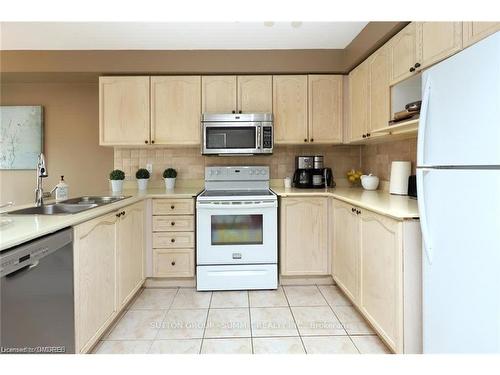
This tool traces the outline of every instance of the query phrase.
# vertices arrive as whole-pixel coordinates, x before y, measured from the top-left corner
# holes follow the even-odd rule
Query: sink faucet
[[[44,196],[42,184],[42,179],[49,176],[48,175],[45,160],[43,153],[40,153],[37,163],[37,186],[35,192],[35,202],[36,206],[40,206],[43,205],[43,198]]]

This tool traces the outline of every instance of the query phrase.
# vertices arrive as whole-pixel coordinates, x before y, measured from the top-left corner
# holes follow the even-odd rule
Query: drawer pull
[[[171,222],[171,226],[174,226],[175,224],[175,222]]]
[[[170,207],[172,210],[176,208],[175,207],[174,205],[170,205],[172,206]]]
[[[173,244],[175,242],[175,238],[172,238],[171,241]]]
[[[175,266],[176,262],[175,264],[175,261],[172,261],[171,264],[173,266]]]

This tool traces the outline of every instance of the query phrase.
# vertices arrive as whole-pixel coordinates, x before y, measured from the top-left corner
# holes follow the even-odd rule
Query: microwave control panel
[[[263,149],[272,149],[273,147],[273,141],[272,126],[268,126],[264,125],[262,128]]]

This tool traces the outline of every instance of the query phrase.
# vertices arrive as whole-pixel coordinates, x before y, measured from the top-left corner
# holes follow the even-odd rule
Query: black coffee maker
[[[321,155],[316,155],[313,159],[312,185],[313,188],[336,187],[333,178],[333,174],[331,168],[324,167],[324,157]]]
[[[296,188],[313,188],[313,168],[314,164],[313,160],[314,156],[296,156],[296,169],[293,178],[293,183]]]
[[[324,167],[322,155],[318,155],[314,156],[296,156],[296,170],[293,179],[293,183],[296,188],[317,188],[334,187],[335,185],[333,178],[332,169]]]

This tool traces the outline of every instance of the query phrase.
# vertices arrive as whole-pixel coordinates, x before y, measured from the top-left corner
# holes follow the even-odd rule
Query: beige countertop
[[[144,199],[153,198],[192,198],[204,189],[201,187],[179,187],[169,192],[163,188],[151,188],[144,192],[140,192],[135,189],[125,190],[119,195],[130,196],[130,197],[117,202],[74,214],[54,215],[16,215],[0,214],[2,221],[6,219],[11,221],[0,226],[0,249],[3,250],[23,243],[44,235],[52,233],[64,228],[73,226],[78,224],[119,209]],[[33,204],[20,206],[10,207],[8,211],[33,206]],[[91,195],[96,195],[107,196],[112,195],[109,191]]]
[[[44,235],[52,233],[64,228],[70,227],[116,210],[144,199],[153,198],[190,198],[195,196],[203,190],[203,186],[193,187],[178,187],[171,191],[167,191],[163,188],[151,188],[144,192],[140,192],[135,189],[125,190],[121,194],[130,197],[120,201],[76,214],[56,215],[14,215],[0,214],[2,220],[9,219],[10,223],[0,225],[0,250],[18,245]],[[371,211],[400,220],[418,218],[417,200],[405,196],[395,196],[383,191],[366,191],[360,188],[310,189],[302,189],[278,187],[272,187],[273,192],[282,197],[291,196],[329,196]],[[34,205],[26,205],[9,208],[13,210]],[[110,195],[110,192],[102,192],[94,195]]]
[[[384,215],[400,220],[410,219],[419,217],[417,203],[416,199],[406,196],[391,195],[386,191],[379,190],[373,191],[367,191],[361,188],[355,188],[345,187],[321,189],[304,189],[277,187],[270,187],[276,194],[282,197],[305,196],[329,196],[353,205]]]

